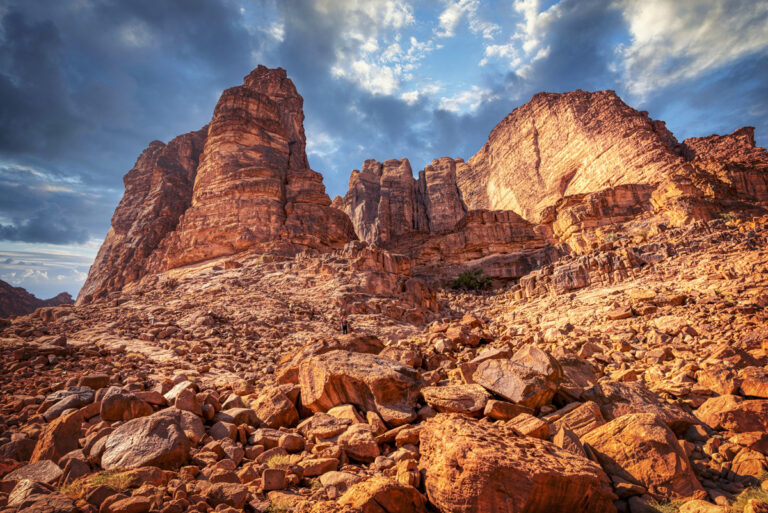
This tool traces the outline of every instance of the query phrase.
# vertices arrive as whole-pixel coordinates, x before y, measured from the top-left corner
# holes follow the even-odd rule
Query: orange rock
[[[736,432],[763,431],[768,430],[768,400],[745,400],[738,396],[732,395],[724,395],[708,399],[695,413],[697,417],[711,428]]]
[[[401,484],[390,478],[382,476],[377,476],[351,486],[337,502],[342,506],[350,506],[364,513],[426,513],[426,504],[421,494],[415,488]]]
[[[591,447],[608,474],[646,487],[651,493],[664,498],[681,498],[690,497],[702,488],[694,474],[687,456],[678,443],[674,433],[667,427],[662,418],[650,413],[625,415],[593,430],[581,437],[581,441]]]
[[[51,460],[55,463],[65,454],[75,449],[79,448],[79,439],[82,433],[81,427],[83,419],[80,411],[76,411],[62,416],[56,419],[47,425],[38,440],[34,450],[30,458],[30,462],[35,462],[43,460]]]
[[[374,355],[337,350],[302,361],[299,372],[299,382],[301,386],[301,399],[304,406],[314,412],[326,411],[332,407],[344,404],[353,404],[365,411],[376,411],[388,425],[395,426],[407,423],[415,418],[415,407],[419,381],[418,374],[413,368]]]
[[[538,513],[555,512],[615,512],[609,479],[597,464],[559,448],[548,442],[528,437],[518,437],[513,430],[502,425],[479,422],[458,414],[440,414],[426,422],[421,433],[421,459],[419,465],[425,472],[425,487],[430,501],[439,511],[460,513],[497,511]]]

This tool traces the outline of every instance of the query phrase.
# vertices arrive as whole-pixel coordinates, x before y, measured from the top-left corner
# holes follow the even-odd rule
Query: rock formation
[[[353,170],[350,179],[349,190],[339,205],[350,216],[359,239],[410,256],[423,274],[454,274],[456,269],[477,264],[492,276],[499,278],[517,278],[549,261],[555,252],[546,248],[553,242],[547,227],[538,228],[511,211],[467,210],[456,182],[456,170],[466,166],[462,159],[438,158],[419,172],[419,179],[414,179],[409,161],[392,159],[381,163],[371,159],[365,162],[361,171]]]
[[[142,154],[125,178],[126,191],[114,214],[110,230],[95,260],[78,300],[84,303],[103,293],[115,291],[147,274],[242,251],[251,248],[262,252],[295,253],[300,250],[338,248],[354,238],[354,231],[346,216],[331,206],[320,175],[309,168],[305,151],[302,99],[284,70],[259,67],[245,78],[243,85],[224,91],[215,109],[210,125],[198,131],[177,137],[167,145],[155,140]]]
[[[196,176],[190,208],[186,211],[175,233],[171,235],[160,259],[162,268],[171,268],[234,253],[250,248],[292,253],[304,249],[325,249],[341,247],[355,236],[347,217],[330,206],[330,200],[325,193],[321,175],[309,169],[305,150],[306,144],[303,126],[303,100],[282,68],[273,70],[260,66],[245,78],[244,85],[225,90],[215,109]]]
[[[166,145],[159,141],[153,141],[138,158],[134,166],[124,177],[125,192],[113,215],[111,226],[93,264],[79,297],[93,296],[106,291],[115,291],[151,272],[160,270],[147,265],[149,258],[164,239],[177,227],[180,218],[190,204],[198,164],[208,130],[206,126],[200,130],[179,136]]]
[[[38,308],[42,307],[64,305],[74,303],[72,298],[68,293],[63,292],[52,298],[45,300],[39,299],[21,287],[15,287],[0,279],[0,318],[6,318],[14,316],[30,314]]]
[[[590,193],[624,184],[656,184],[685,164],[676,139],[666,128],[664,122],[652,120],[646,112],[639,112],[626,105],[613,91],[587,92],[579,90],[567,93],[537,93],[529,102],[513,111],[493,129],[487,142],[458,174],[458,185],[469,208],[513,210],[530,221],[537,222],[542,211],[567,195]]]

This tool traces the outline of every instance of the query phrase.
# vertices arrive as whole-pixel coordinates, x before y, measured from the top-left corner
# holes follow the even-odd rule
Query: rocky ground
[[[248,254],[177,269],[147,279],[89,305],[49,307],[5,323],[0,334],[2,403],[0,430],[0,511],[166,512],[203,511],[525,512],[671,511],[711,513],[768,511],[768,218],[733,218],[612,241],[586,255],[566,258],[512,284],[481,293],[461,293],[409,275],[406,262],[358,243],[335,253],[272,259]],[[342,337],[336,328],[341,313],[349,316],[354,332]],[[629,253],[643,257],[627,266]]]

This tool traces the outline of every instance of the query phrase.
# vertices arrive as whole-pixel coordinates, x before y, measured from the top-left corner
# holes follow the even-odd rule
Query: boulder
[[[352,404],[364,411],[376,411],[389,426],[402,425],[415,419],[415,409],[419,383],[419,373],[412,368],[375,355],[335,350],[303,361],[299,373],[302,405],[314,412],[321,412],[342,404]]]
[[[51,460],[41,460],[26,465],[13,471],[6,475],[3,479],[9,481],[25,479],[48,484],[52,484],[58,480],[63,474],[62,469]]]
[[[668,403],[651,391],[642,382],[630,382],[626,383],[611,381],[604,381],[582,392],[582,399],[586,401],[592,401],[598,404],[605,420],[612,420],[630,413],[652,413],[658,416],[676,433],[683,433],[690,426],[699,423],[695,417],[676,405]]]
[[[370,463],[380,454],[380,450],[373,434],[371,426],[367,424],[352,424],[346,431],[339,436],[337,442],[351,460],[366,463]]]
[[[595,512],[616,512],[609,479],[597,464],[559,448],[547,441],[515,435],[514,430],[503,425],[475,421],[463,415],[451,414],[439,414],[434,418],[427,420],[421,432],[421,457],[419,465],[425,475],[425,486],[430,503],[443,512],[467,513],[472,512],[580,513]]]
[[[694,474],[686,453],[679,444],[674,434],[661,417],[651,413],[626,414],[593,430],[581,437],[581,441],[591,447],[601,464],[608,474],[643,486],[657,497],[680,499],[690,497],[703,489]]]
[[[577,436],[581,437],[592,430],[605,424],[605,420],[598,405],[592,401],[588,401],[569,412],[553,423],[554,430],[556,431],[562,428],[567,428],[574,432]]]
[[[696,412],[696,416],[703,422],[713,429],[724,430],[740,433],[754,431],[768,431],[768,400],[757,399],[753,400],[746,400],[736,395],[724,395],[709,399],[700,406]]]
[[[34,450],[30,458],[30,462],[34,462],[42,460],[50,460],[57,462],[63,455],[79,448],[79,439],[82,432],[81,427],[83,419],[81,411],[76,411],[59,417],[45,427],[37,442]]]
[[[426,504],[421,494],[413,487],[401,484],[391,478],[383,476],[377,476],[351,486],[338,501],[339,505],[352,507],[364,513],[427,513]]]
[[[119,387],[114,386],[107,389],[102,397],[101,403],[100,414],[102,419],[108,421],[124,421],[153,414],[153,409],[149,404],[138,398],[135,394],[123,390]]]
[[[164,469],[175,470],[188,460],[190,448],[190,442],[179,422],[170,417],[152,415],[127,421],[110,434],[106,440],[104,452],[101,459],[101,465],[105,470],[130,469],[146,466],[156,466]]]
[[[262,390],[258,398],[251,403],[251,408],[255,411],[258,418],[262,424],[270,428],[289,427],[295,424],[299,419],[299,415],[292,401],[283,393],[279,387],[271,386]]]
[[[447,413],[462,413],[471,416],[476,417],[480,416],[483,412],[490,396],[482,386],[475,384],[467,385],[429,386],[421,389],[421,393],[426,403],[438,412]]]
[[[472,380],[483,387],[509,401],[534,409],[549,403],[552,399],[562,378],[562,371],[557,361],[548,354],[532,345],[528,345],[519,350],[510,359],[491,359],[484,361],[478,365],[472,376]]]

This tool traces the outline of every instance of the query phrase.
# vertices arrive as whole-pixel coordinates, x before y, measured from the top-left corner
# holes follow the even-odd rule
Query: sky
[[[630,105],[666,122],[677,138],[728,133],[744,125],[755,126],[757,143],[768,146],[768,2],[760,0],[423,0],[0,0],[0,278],[46,299],[64,290],[77,295],[124,190],[122,178],[151,140],[166,141],[207,124],[221,91],[238,84],[257,64],[285,68],[303,97],[309,165],[323,174],[329,196],[345,194],[351,169],[359,169],[365,159],[409,158],[415,172],[439,156],[470,158],[484,143],[494,125],[538,91],[614,90]]]

